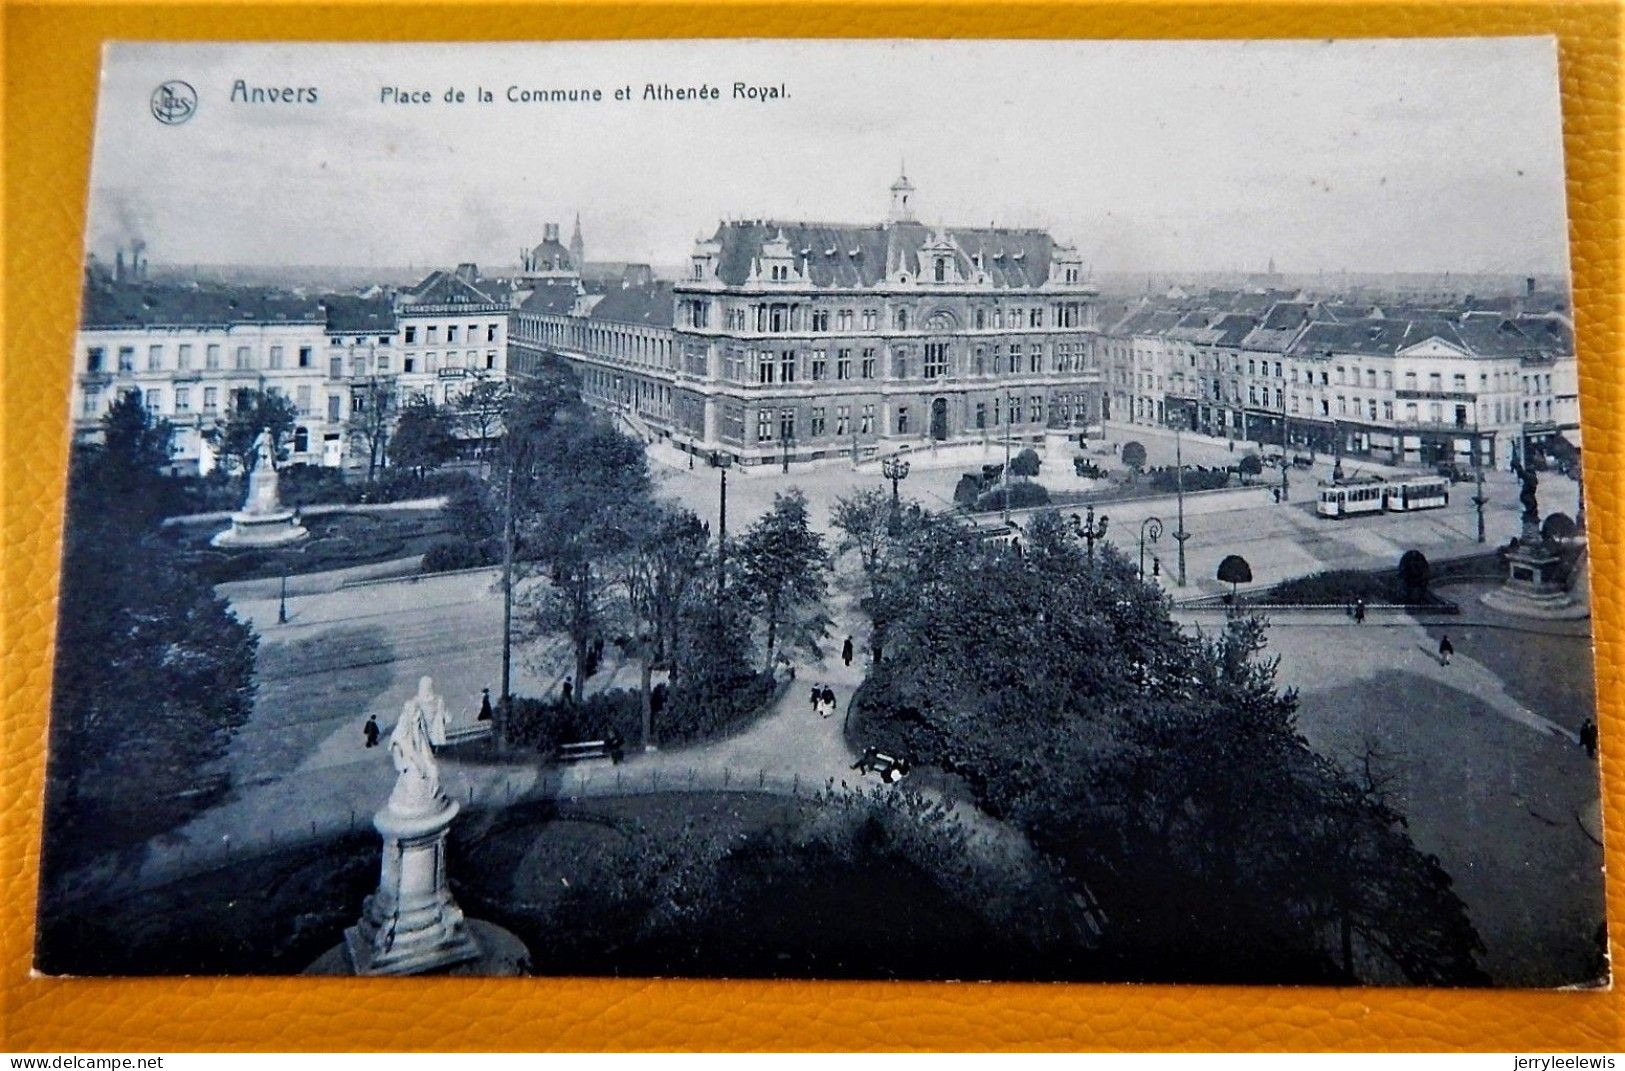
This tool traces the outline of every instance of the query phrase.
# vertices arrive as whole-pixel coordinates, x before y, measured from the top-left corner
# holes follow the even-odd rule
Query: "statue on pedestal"
[[[442,794],[438,765],[433,752],[434,728],[433,712],[438,708],[441,742],[444,743],[445,707],[443,699],[433,693],[432,678],[425,676],[420,679],[418,693],[406,702],[391,736],[389,748],[391,760],[399,775],[386,807],[397,814],[429,813],[440,810],[449,803]]]
[[[217,547],[271,547],[298,542],[310,535],[292,511],[283,508],[280,503],[278,489],[279,478],[275,466],[275,444],[269,429],[263,429],[255,441],[255,464],[248,474],[246,494],[242,511],[232,514],[232,526],[216,535],[211,542]]]

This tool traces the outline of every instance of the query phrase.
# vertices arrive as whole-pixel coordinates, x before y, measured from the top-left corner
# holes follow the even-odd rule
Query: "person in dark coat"
[[[842,658],[844,663],[847,667],[851,666],[854,656],[854,646],[853,639],[850,635],[845,638],[842,649]]]
[[[831,716],[835,712],[837,705],[837,700],[833,689],[826,685],[823,687],[821,695],[821,702],[825,709],[823,714],[826,718]]]
[[[1579,731],[1579,742],[1586,752],[1589,758],[1596,759],[1598,749],[1598,729],[1595,721],[1588,718],[1583,723]]]
[[[489,695],[489,688],[483,688],[481,705],[477,720],[482,721],[489,721],[493,719],[493,710]]]
[[[660,682],[651,689],[650,702],[651,717],[658,717],[662,711],[666,702],[669,688],[665,682]]]
[[[380,729],[375,715],[371,715],[364,725],[363,730],[366,748],[371,748],[378,745],[380,736]]]
[[[1363,598],[1356,598],[1354,605],[1354,620],[1357,625],[1364,622],[1366,611],[1366,605]]]
[[[573,678],[568,676],[564,680],[562,687],[562,701],[567,704],[573,701]]]
[[[1446,635],[1441,638],[1438,649],[1442,665],[1448,666],[1450,663],[1450,658],[1454,653],[1454,649],[1448,636]]]
[[[818,685],[814,685],[810,691],[810,701],[813,713],[818,714],[822,698],[822,688]]]

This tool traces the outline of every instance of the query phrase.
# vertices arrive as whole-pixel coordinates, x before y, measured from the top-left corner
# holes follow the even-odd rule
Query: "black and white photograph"
[[[1289,41],[708,40],[450,44],[115,43],[102,54],[76,344],[31,359],[70,363],[69,454],[34,966],[50,976],[576,976],[1581,988],[1609,985],[1589,565],[1557,46],[1548,38]]]

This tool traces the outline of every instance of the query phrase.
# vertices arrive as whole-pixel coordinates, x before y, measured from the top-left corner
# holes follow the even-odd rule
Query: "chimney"
[[[1535,277],[1531,276],[1525,278],[1525,296],[1533,296],[1536,289],[1536,281]]]
[[[125,269],[124,252],[122,246],[117,249],[115,262],[114,277],[114,282],[123,282],[125,277]]]

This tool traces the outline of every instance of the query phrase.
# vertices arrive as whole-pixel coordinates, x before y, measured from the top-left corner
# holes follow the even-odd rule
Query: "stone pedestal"
[[[380,884],[377,891],[366,899],[360,921],[345,931],[345,946],[356,975],[405,975],[433,971],[478,958],[482,954],[448,888],[445,863],[445,843],[449,825],[459,810],[457,802],[441,797],[442,807],[427,813],[403,813],[388,805],[374,816],[374,824],[384,839]]]
[[[278,478],[269,449],[262,444],[259,461],[249,475],[247,492],[243,509],[232,515],[232,527],[214,535],[211,545],[223,548],[263,548],[292,544],[306,539],[310,533],[296,520],[292,511],[281,508],[278,492]]]
[[[1590,614],[1586,602],[1576,598],[1566,585],[1562,559],[1557,550],[1541,539],[1522,541],[1507,554],[1508,577],[1501,588],[1484,594],[1481,601],[1498,610],[1523,616],[1556,619],[1584,618]]]

